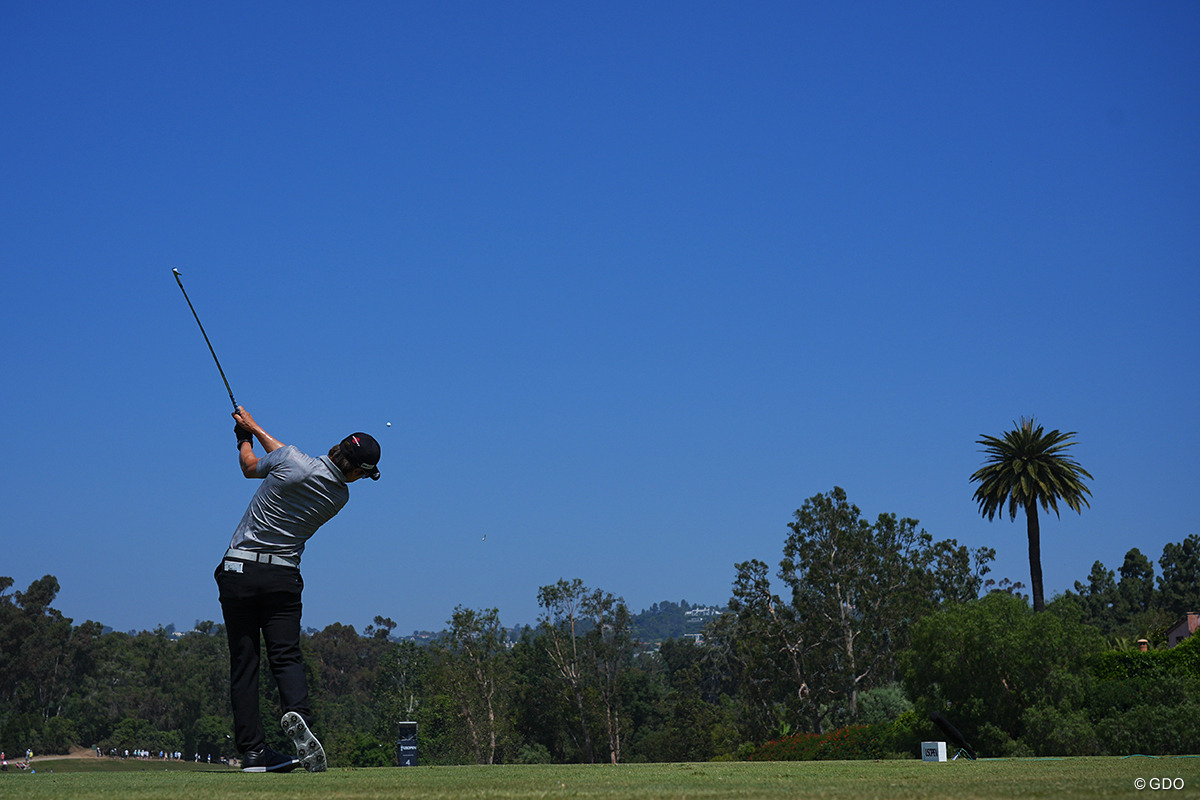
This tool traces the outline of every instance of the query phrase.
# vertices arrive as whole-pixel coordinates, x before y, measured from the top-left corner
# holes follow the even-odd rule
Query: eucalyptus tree
[[[768,565],[756,559],[738,564],[727,620],[713,629],[713,638],[737,673],[743,702],[752,710],[753,735],[760,735],[774,711],[779,727],[795,723],[819,733],[828,725],[854,721],[858,715],[858,697],[861,691],[892,683],[896,679],[899,653],[908,645],[912,624],[938,607],[976,599],[994,552],[985,547],[973,552],[951,540],[936,541],[912,519],[881,513],[874,523],[868,522],[839,486],[830,492],[809,498],[794,514],[777,575],[790,592],[781,597],[771,587]]]
[[[1038,506],[1059,516],[1059,501],[1078,513],[1089,504],[1087,498],[1091,493],[1084,480],[1093,478],[1067,451],[1074,443],[1075,432],[1061,432],[1056,429],[1047,433],[1032,417],[1023,419],[1000,437],[984,435],[977,442],[985,455],[985,464],[971,476],[970,481],[979,483],[974,495],[981,514],[991,520],[1005,511],[1014,521],[1019,509],[1026,515],[1033,604],[1034,611],[1043,611],[1045,606],[1040,551],[1040,532]]]
[[[586,638],[593,666],[597,690],[604,708],[610,763],[615,765],[621,761],[623,743],[623,730],[621,722],[621,678],[632,656],[634,645],[631,629],[631,615],[624,600],[600,589],[596,589],[584,597],[581,608],[593,625]]]
[[[569,582],[562,578],[554,584],[541,587],[538,592],[538,603],[545,610],[539,619],[539,627],[547,642],[546,650],[559,676],[569,688],[579,719],[579,748],[586,763],[595,762],[595,753],[585,697],[586,689],[585,654],[582,650],[583,634],[589,626],[585,624],[587,617],[584,607],[588,597],[588,588],[577,578]]]
[[[501,689],[505,682],[506,633],[500,622],[498,608],[478,611],[459,606],[455,607],[444,643],[451,657],[445,675],[449,682],[449,690],[467,727],[473,752],[478,764],[495,764],[507,714]]]
[[[976,570],[972,572],[970,552],[953,540],[935,542],[916,520],[882,512],[874,523],[868,522],[839,486],[831,492],[811,497],[793,516],[778,576],[790,588],[796,617],[806,624],[808,644],[820,652],[821,687],[828,703],[838,705],[850,721],[858,718],[857,697],[862,690],[894,681],[897,654],[907,645],[911,624],[944,602],[958,602],[976,598],[990,554],[984,549],[975,553]]]

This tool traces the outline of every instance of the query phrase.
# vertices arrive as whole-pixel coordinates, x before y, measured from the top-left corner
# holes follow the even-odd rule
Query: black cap
[[[361,432],[356,432],[345,438],[340,445],[343,453],[352,467],[361,469],[365,476],[377,481],[380,476],[377,466],[381,452],[378,442],[371,435]]]

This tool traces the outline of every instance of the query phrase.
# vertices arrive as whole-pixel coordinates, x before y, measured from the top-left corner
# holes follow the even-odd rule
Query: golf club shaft
[[[237,410],[238,406],[220,363],[195,309],[183,286],[181,279],[181,274],[178,269],[173,268],[173,273],[178,284],[194,316],[212,356],[224,383],[235,411]]]

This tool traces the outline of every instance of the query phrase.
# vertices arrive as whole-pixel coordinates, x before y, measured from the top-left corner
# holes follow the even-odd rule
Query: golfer
[[[231,696],[236,747],[241,751],[243,772],[289,772],[302,764],[310,773],[326,770],[325,751],[310,729],[313,719],[299,642],[303,583],[299,568],[306,541],[349,501],[349,484],[367,476],[377,481],[380,446],[366,433],[354,433],[316,459],[270,436],[240,405],[233,414],[241,468],[245,477],[263,480],[248,507],[215,574],[229,643]],[[266,644],[269,665],[277,684],[284,714],[280,724],[296,745],[298,758],[289,757],[267,747],[259,709],[260,632]],[[259,458],[252,447],[255,437],[267,453]]]

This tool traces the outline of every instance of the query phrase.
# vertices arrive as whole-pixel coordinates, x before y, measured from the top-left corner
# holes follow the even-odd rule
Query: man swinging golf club
[[[349,484],[365,476],[378,481],[380,448],[376,440],[366,433],[353,433],[320,457],[313,458],[269,435],[240,405],[233,412],[241,470],[246,477],[262,480],[248,507],[215,574],[229,643],[231,698],[236,746],[243,755],[243,772],[289,772],[301,765],[312,773],[326,770],[325,751],[310,729],[313,719],[299,642],[303,583],[299,568],[306,541],[349,501]],[[259,709],[260,633],[266,644],[269,666],[278,686],[283,713],[281,725],[296,747],[298,758],[286,756],[267,746]],[[259,458],[252,447],[256,438],[267,453]]]

